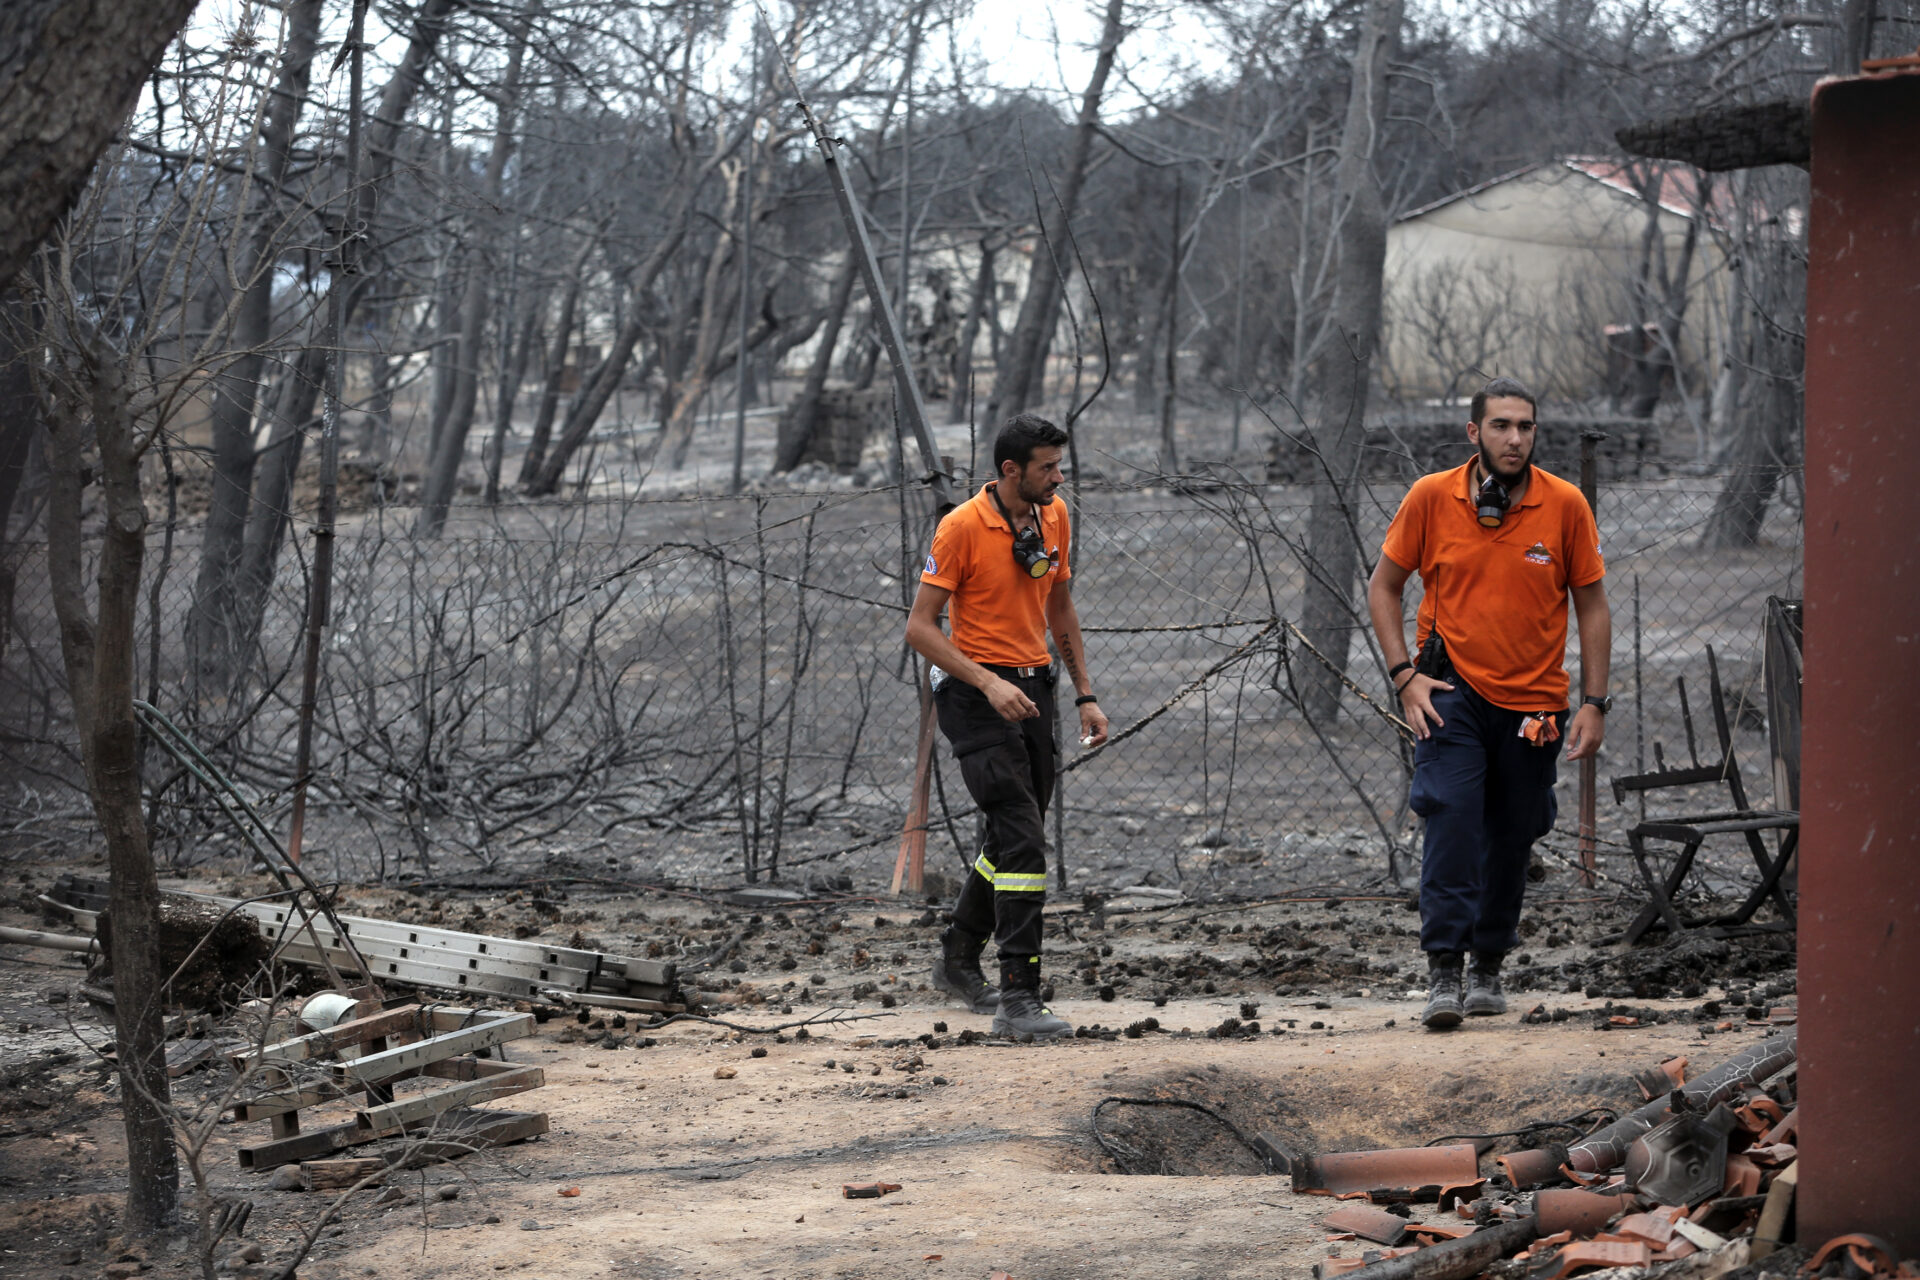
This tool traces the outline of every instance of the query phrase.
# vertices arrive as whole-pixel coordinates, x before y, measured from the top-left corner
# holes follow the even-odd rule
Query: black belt
[[[986,669],[1006,678],[1031,678],[1051,677],[1051,665],[1039,666],[1004,666],[992,664],[980,664]]]

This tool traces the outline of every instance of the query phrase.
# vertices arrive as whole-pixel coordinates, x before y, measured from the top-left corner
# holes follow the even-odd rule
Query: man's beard
[[[1053,493],[1043,480],[1034,491],[1030,492],[1024,478],[1017,486],[1017,494],[1023,502],[1033,506],[1042,506],[1049,505],[1053,499]]]
[[[1522,463],[1517,471],[1510,476],[1502,473],[1494,464],[1493,459],[1485,444],[1481,443],[1478,449],[1479,463],[1483,477],[1491,476],[1504,486],[1511,489],[1527,476],[1531,465],[1530,457]]]

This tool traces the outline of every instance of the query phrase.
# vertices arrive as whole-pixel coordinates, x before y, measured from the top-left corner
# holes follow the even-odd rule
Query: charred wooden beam
[[[1645,122],[1620,128],[1614,137],[1630,154],[1685,161],[1707,171],[1723,171],[1788,163],[1807,168],[1811,160],[1811,116],[1808,102],[1800,98],[1783,98],[1766,102],[1725,106],[1685,116]]]

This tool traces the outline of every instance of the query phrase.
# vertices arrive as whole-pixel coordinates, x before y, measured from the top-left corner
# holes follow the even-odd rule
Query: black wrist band
[[[1394,681],[1398,674],[1403,671],[1414,669],[1414,663],[1410,661],[1403,661],[1390,668],[1391,669],[1387,672],[1390,683]]]
[[[1096,695],[1088,694],[1077,697],[1074,704],[1076,707],[1089,704],[1097,704],[1098,700]]]

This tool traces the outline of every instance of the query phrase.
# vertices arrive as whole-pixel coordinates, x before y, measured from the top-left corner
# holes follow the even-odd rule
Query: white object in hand
[[[1089,734],[1080,738],[1080,744],[1083,746],[1091,746],[1094,741],[1093,735]]]

